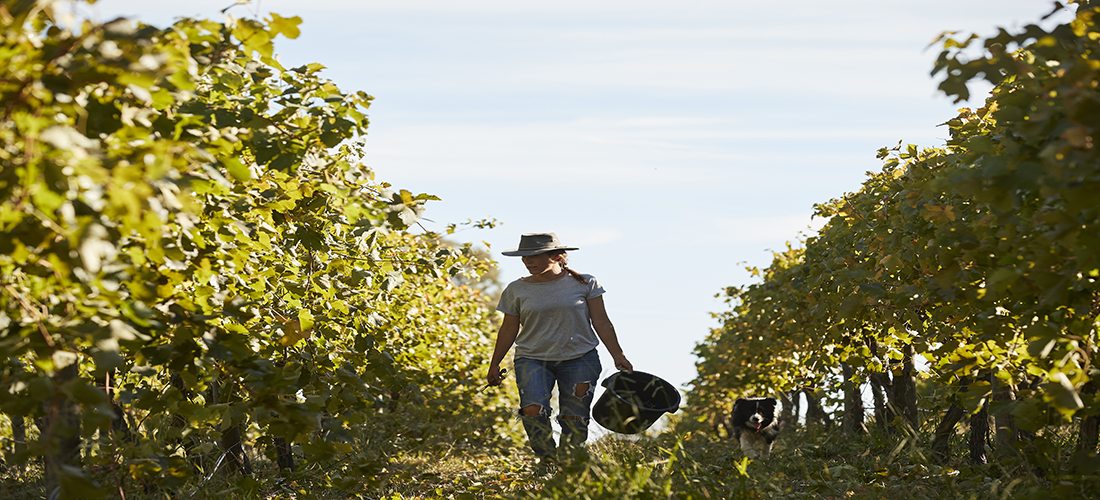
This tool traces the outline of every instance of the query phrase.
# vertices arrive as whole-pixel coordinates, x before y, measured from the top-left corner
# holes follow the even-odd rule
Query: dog
[[[782,425],[775,414],[777,399],[769,397],[765,398],[755,397],[753,398],[738,398],[735,402],[731,416],[732,437],[739,441],[741,448],[749,459],[768,459],[773,445]]]

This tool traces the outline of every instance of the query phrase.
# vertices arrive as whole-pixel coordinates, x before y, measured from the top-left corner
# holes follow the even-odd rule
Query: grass
[[[485,450],[466,448],[421,446],[414,450],[397,450],[368,464],[337,460],[327,464],[313,464],[294,474],[280,474],[263,456],[254,456],[255,475],[248,478],[223,473],[201,484],[194,480],[172,490],[153,484],[126,483],[122,492],[127,499],[178,498],[230,500],[241,498],[288,499],[455,499],[506,498],[591,500],[632,498],[643,499],[913,499],[1100,498],[1100,478],[1089,476],[1040,475],[1016,458],[973,467],[959,457],[944,466],[934,464],[924,444],[875,433],[853,436],[804,429],[782,433],[768,461],[749,461],[731,441],[712,436],[709,432],[671,432],[635,440],[606,437],[588,446],[588,460],[564,464],[555,475],[534,476],[534,462],[524,448]],[[27,472],[0,471],[5,498],[44,498],[39,468],[32,466]],[[103,483],[113,483],[106,471],[92,472]],[[965,449],[960,434],[952,447],[958,453]]]

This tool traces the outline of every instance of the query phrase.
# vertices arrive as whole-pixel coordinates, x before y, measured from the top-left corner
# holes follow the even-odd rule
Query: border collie
[[[741,448],[749,459],[767,459],[781,427],[781,422],[776,418],[776,411],[777,399],[769,397],[765,398],[755,397],[753,398],[738,398],[735,402],[731,416],[732,438],[739,440]]]

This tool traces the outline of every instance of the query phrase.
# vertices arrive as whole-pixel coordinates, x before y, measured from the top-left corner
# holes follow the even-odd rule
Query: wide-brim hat
[[[529,233],[521,235],[521,239],[518,248],[501,252],[506,256],[528,256],[540,254],[556,250],[568,251],[573,250],[578,250],[579,248],[566,246],[561,243],[555,233]]]

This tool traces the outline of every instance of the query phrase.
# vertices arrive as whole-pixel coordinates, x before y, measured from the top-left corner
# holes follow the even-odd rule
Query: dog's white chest
[[[760,433],[756,432],[742,431],[740,438],[740,444],[743,451],[748,458],[753,459],[767,459],[770,453],[772,446]]]

